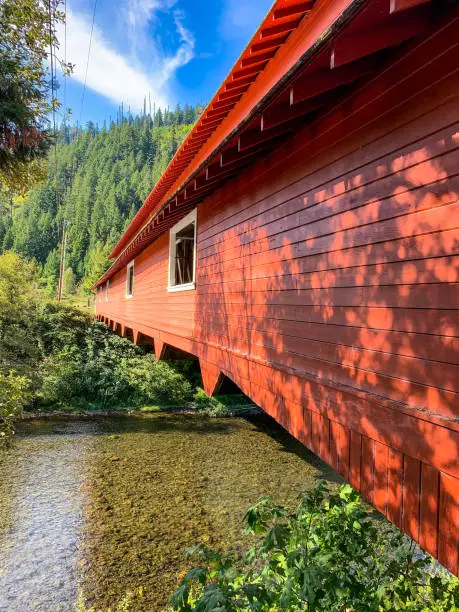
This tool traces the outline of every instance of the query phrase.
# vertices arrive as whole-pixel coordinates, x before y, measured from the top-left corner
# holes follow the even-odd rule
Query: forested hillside
[[[163,172],[193,124],[201,109],[186,106],[182,111],[179,106],[174,112],[158,110],[153,117],[147,115],[123,118],[101,128],[90,123],[85,130],[62,126],[57,139],[57,191],[55,176],[56,168],[54,150],[50,152],[48,160],[48,180],[29,192],[23,201],[13,201],[8,193],[0,195],[0,251],[13,250],[37,262],[48,293],[52,295],[56,288],[59,270],[59,237],[64,221],[68,228],[65,280],[68,288],[78,284],[88,288],[107,266],[107,255]]]

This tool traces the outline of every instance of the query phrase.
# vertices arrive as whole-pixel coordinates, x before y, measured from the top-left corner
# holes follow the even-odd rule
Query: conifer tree
[[[113,122],[99,130],[93,122],[84,129],[73,127],[59,131],[57,150],[59,161],[59,183],[62,187],[60,206],[57,210],[53,163],[49,163],[49,178],[45,183],[31,191],[11,218],[7,192],[0,192],[0,252],[11,248],[42,265],[42,274],[51,296],[55,288],[59,241],[59,231],[64,221],[68,224],[66,265],[73,271],[76,283],[89,287],[108,266],[107,256],[162,174],[192,125],[178,123],[186,111],[170,111],[171,125],[165,127],[163,110],[158,109],[154,117],[136,116],[133,121],[124,120],[118,125]],[[194,108],[187,106],[187,117],[194,115]]]

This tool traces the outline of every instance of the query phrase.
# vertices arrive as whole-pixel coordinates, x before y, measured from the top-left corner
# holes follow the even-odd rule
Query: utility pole
[[[66,245],[67,243],[67,229],[70,224],[70,222],[64,219],[63,224],[62,234],[60,264],[60,268],[58,288],[58,297],[57,295],[58,302],[61,302],[63,293],[63,284],[65,268]]]
[[[61,248],[60,259],[60,264],[58,288],[57,301],[61,302],[63,291],[63,284],[65,269],[65,263],[67,239],[67,230],[71,223],[71,222],[64,218],[62,228]],[[75,167],[70,168],[65,168],[64,172],[65,188],[65,200],[68,200],[69,189],[73,182],[73,177],[75,173]]]

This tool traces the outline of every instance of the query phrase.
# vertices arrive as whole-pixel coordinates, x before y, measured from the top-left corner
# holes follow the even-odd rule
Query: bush
[[[114,407],[121,406],[132,407],[148,404],[182,404],[192,397],[192,386],[181,374],[177,372],[167,363],[157,362],[152,354],[144,354],[143,349],[134,345],[128,340],[114,335],[104,326],[98,323],[94,323],[86,329],[82,342],[77,345],[71,343],[59,351],[53,353],[44,360],[42,368],[42,387],[40,395],[42,404],[70,407]]]
[[[143,404],[183,404],[192,398],[192,385],[186,378],[166,362],[158,362],[152,353],[141,357],[122,359],[117,373],[125,383],[129,390],[130,405],[139,406]]]
[[[459,608],[459,581],[445,571],[429,569],[431,562],[427,557],[416,558],[406,536],[386,522],[379,521],[348,484],[332,493],[322,481],[314,491],[301,498],[295,512],[273,504],[268,497],[249,509],[244,519],[247,533],[258,537],[254,546],[243,556],[217,553],[199,545],[188,553],[200,557],[201,564],[188,572],[170,601],[175,610],[209,612],[214,610],[237,611],[337,611],[358,612],[400,610],[451,612]]]
[[[25,397],[30,409],[40,406],[47,408],[99,408],[138,407],[144,405],[185,405],[212,416],[216,416],[228,413],[227,402],[217,398],[209,398],[200,387],[202,383],[199,372],[193,361],[171,362],[157,362],[152,354],[146,353],[144,348],[133,345],[129,340],[113,334],[106,326],[94,321],[86,314],[73,307],[42,299],[38,286],[36,266],[14,253],[0,254],[0,371],[6,376],[12,370],[29,380],[29,392]]]
[[[23,407],[30,401],[30,395],[28,390],[31,382],[25,377],[15,375],[12,371],[7,375],[0,373],[0,447],[6,444],[14,432],[13,421],[21,412]]]

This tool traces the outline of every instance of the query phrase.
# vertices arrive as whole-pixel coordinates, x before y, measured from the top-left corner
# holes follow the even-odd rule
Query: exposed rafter
[[[356,6],[355,15],[335,32],[330,21],[328,27],[316,29],[329,35],[320,39],[320,50],[303,63],[300,48],[305,55],[315,39],[308,40],[308,21],[304,15],[316,16],[320,23],[321,13],[313,11],[312,2],[296,0],[277,0],[264,22],[174,158],[111,255],[118,258],[110,269],[97,283],[102,283],[130,258],[174,223],[183,214],[278,141],[305,124],[321,109],[340,96],[343,89],[372,72],[388,56],[382,52],[423,33],[429,26],[430,7],[422,0],[374,0],[365,4],[355,0],[335,0],[334,20],[340,20],[345,7]],[[270,84],[263,97],[258,97],[259,81]],[[283,83],[286,62],[295,67]],[[296,64],[291,63],[291,56],[297,57]],[[252,94],[257,81],[257,95]]]
[[[348,35],[344,34],[334,43],[330,59],[330,68],[337,68],[353,62],[387,48],[398,45],[421,34],[428,28],[429,22],[427,13],[412,14],[411,12],[401,14],[395,18],[388,19],[383,23],[360,32],[355,32]]]

